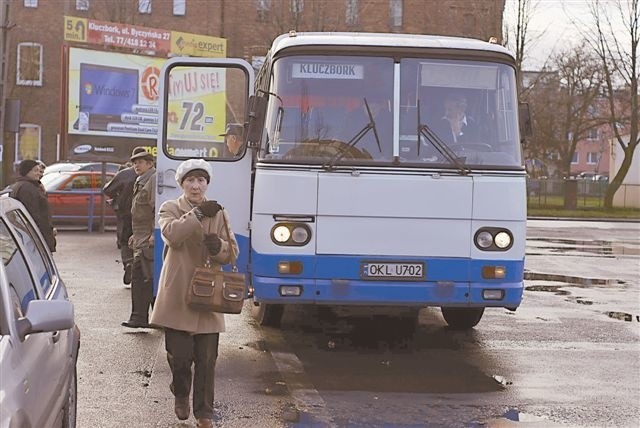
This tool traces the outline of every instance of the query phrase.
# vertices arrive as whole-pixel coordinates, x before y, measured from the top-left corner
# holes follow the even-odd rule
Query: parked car
[[[92,227],[98,226],[102,214],[101,201],[103,184],[101,172],[79,170],[77,171],[61,171],[44,175],[41,180],[47,194],[54,226],[71,225],[88,225],[91,220]],[[116,214],[109,205],[105,203],[105,225],[116,225]],[[109,181],[114,177],[115,173],[107,172],[105,180]]]
[[[80,342],[80,332],[74,321],[74,309],[51,254],[31,216],[20,202],[9,197],[5,190],[0,195],[0,254],[2,258],[0,265],[0,427],[62,427],[71,428],[76,426],[77,380],[76,367]]]
[[[81,171],[91,171],[102,172],[102,162],[60,162],[58,163],[52,164],[46,167],[44,171],[44,175],[56,172]],[[116,174],[122,165],[114,163],[106,163],[106,172]]]

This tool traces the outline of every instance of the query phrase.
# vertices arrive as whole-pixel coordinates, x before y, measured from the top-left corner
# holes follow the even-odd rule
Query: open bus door
[[[166,62],[161,73],[159,112],[160,119],[157,146],[157,173],[156,212],[164,201],[178,198],[183,191],[175,180],[176,167],[186,159],[201,158],[211,163],[213,174],[207,193],[207,199],[218,201],[227,211],[240,248],[240,253],[237,262],[240,271],[247,272],[250,247],[249,232],[252,153],[244,142],[236,154],[226,146],[224,135],[227,124],[239,124],[241,129],[246,124],[249,96],[253,94],[254,70],[246,61],[238,59],[173,58]],[[163,260],[163,243],[156,218],[155,243],[155,291]]]

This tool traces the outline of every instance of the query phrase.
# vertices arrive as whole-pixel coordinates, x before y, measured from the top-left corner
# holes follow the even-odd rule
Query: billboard
[[[164,59],[142,56],[74,48],[69,48],[67,126],[68,134],[118,137],[155,138],[158,130],[158,105],[159,75]]]

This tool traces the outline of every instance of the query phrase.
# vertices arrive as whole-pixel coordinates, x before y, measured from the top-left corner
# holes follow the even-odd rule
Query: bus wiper
[[[418,123],[417,130],[417,150],[419,155],[420,147],[420,136],[422,136],[447,160],[456,167],[461,175],[466,175],[471,171],[464,166],[460,159],[448,146],[428,125],[420,123],[420,100],[417,100],[417,113],[418,117],[417,122]]]
[[[345,145],[323,165],[323,168],[331,169],[335,164],[338,161],[343,158],[349,148],[354,146],[367,134],[369,130],[373,130],[374,136],[380,152],[382,154],[382,148],[373,116],[366,98],[363,98],[367,113],[369,117],[369,122]]]

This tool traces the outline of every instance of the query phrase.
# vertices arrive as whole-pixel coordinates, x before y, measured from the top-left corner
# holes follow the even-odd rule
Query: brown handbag
[[[238,272],[235,254],[231,248],[231,258],[232,272],[226,272],[214,268],[211,264],[209,255],[207,254],[206,262],[204,266],[196,267],[190,283],[189,290],[187,294],[187,302],[190,307],[199,311],[214,312],[232,314],[239,314],[242,310],[246,292],[245,274]],[[223,212],[223,218],[227,234],[228,242],[230,242],[231,232]]]

